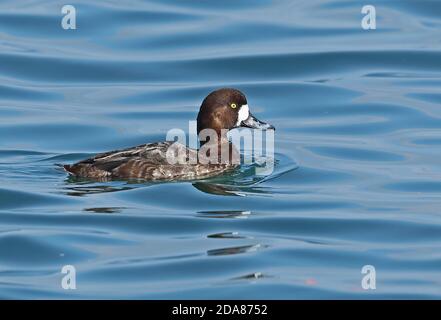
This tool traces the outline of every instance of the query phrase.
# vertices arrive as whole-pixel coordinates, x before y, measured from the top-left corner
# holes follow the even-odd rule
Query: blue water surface
[[[221,1],[99,0],[4,0],[0,2],[0,298],[85,298],[210,299],[441,298],[441,1],[419,0],[308,0],[225,0]],[[156,184],[124,182],[94,182],[69,179],[55,164],[75,162],[96,153],[161,140],[170,128],[188,128],[188,120],[194,120],[202,99],[212,90],[228,85],[244,91],[254,115],[275,125],[275,172],[261,180],[244,169],[222,179]],[[377,30],[361,29],[361,7],[367,3],[376,6]],[[77,11],[77,30],[61,29],[62,5],[73,4]],[[361,269],[368,264],[376,269],[376,290],[363,290]],[[76,290],[66,290],[61,286],[65,264],[76,267]]]

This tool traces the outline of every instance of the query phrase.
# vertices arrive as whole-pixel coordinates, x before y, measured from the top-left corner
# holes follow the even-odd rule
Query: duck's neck
[[[208,159],[211,163],[216,164],[222,164],[235,165],[240,164],[240,154],[233,144],[229,140],[226,134],[219,134],[216,139],[207,139],[207,141],[200,141],[199,158],[204,158]]]
[[[225,133],[221,134],[222,133],[217,133],[217,136],[207,136],[205,140],[198,140],[200,141],[200,145],[201,147],[207,144],[215,145],[216,144],[220,146],[220,145],[225,144],[229,144],[230,142],[226,134]]]

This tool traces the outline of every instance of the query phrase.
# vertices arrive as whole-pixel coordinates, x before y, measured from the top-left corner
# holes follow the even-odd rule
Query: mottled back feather
[[[236,165],[226,164],[193,164],[185,162],[190,156],[197,157],[197,150],[191,149],[176,143],[173,145],[177,152],[176,158],[177,164],[170,164],[167,159],[167,150],[175,142],[160,142],[141,145],[136,147],[113,151],[99,154],[94,157],[81,161],[71,166],[69,165],[64,166],[65,170],[75,176],[94,179],[105,180],[117,178],[124,179],[161,180],[184,179],[194,179],[213,176],[234,168]]]

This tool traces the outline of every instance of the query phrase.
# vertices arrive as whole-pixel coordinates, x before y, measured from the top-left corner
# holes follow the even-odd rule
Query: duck
[[[199,150],[191,148],[177,142],[169,141],[148,143],[129,148],[102,153],[76,163],[63,165],[64,169],[71,177],[78,178],[104,181],[113,180],[144,180],[149,181],[172,180],[191,180],[211,177],[223,174],[238,167],[240,163],[240,154],[227,137],[227,132],[233,129],[241,127],[264,130],[275,130],[274,126],[259,120],[251,113],[245,94],[235,88],[221,88],[210,93],[206,96],[201,105],[197,117],[197,129],[200,145]],[[227,161],[213,161],[209,162],[201,160],[201,150],[218,160],[222,158],[225,150],[228,152]],[[207,131],[214,132],[214,136],[208,136],[205,140],[201,140],[201,133]],[[190,159],[196,159],[196,161],[184,161]]]

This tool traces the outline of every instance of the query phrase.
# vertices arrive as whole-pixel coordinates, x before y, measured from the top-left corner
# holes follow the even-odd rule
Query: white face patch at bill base
[[[238,112],[238,120],[236,124],[237,128],[238,127],[240,126],[242,121],[246,120],[249,116],[249,108],[247,104],[241,106]]]

